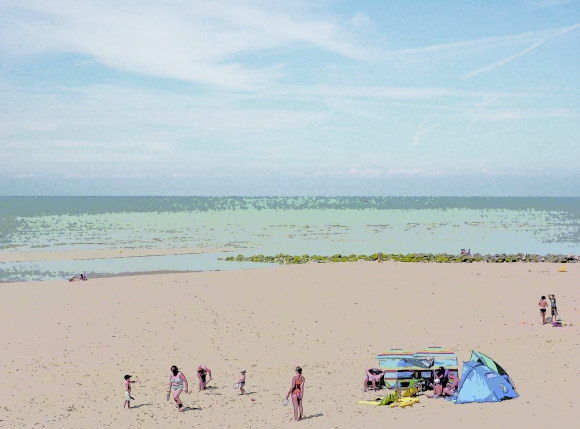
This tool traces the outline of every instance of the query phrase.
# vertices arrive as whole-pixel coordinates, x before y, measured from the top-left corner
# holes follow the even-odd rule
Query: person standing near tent
[[[556,300],[555,295],[551,294],[548,295],[551,303],[551,310],[552,322],[556,322],[557,320],[558,313],[557,310]]]
[[[547,301],[545,296],[541,296],[541,298],[538,304],[540,308],[540,311],[542,319],[542,323],[543,325],[545,324],[546,308],[548,305]]]

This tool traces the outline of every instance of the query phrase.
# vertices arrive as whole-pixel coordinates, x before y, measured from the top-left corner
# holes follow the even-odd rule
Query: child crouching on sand
[[[245,395],[246,393],[244,389],[246,377],[246,370],[244,369],[240,371],[241,374],[239,379],[238,381],[240,392],[241,395]]]
[[[125,382],[125,399],[123,409],[126,405],[128,409],[132,408],[130,406],[130,401],[131,399],[135,400],[134,399],[131,395],[131,384],[134,383],[139,383],[138,379],[135,381],[131,381],[131,375],[126,375],[124,376]]]

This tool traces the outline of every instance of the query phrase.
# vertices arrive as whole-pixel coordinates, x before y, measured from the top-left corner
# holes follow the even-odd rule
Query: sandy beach
[[[103,278],[80,283],[57,281],[1,284],[0,309],[5,324],[2,330],[0,427],[37,428],[141,427],[166,428],[182,425],[209,428],[276,428],[300,425],[316,428],[383,428],[391,425],[417,427],[466,425],[475,428],[504,427],[575,427],[579,419],[576,381],[580,318],[579,264],[568,264],[566,273],[558,273],[558,264],[419,264],[362,262],[358,263],[293,265],[243,271],[204,272]],[[389,348],[421,349],[427,346],[443,346],[456,352],[460,361],[469,359],[472,348],[492,356],[510,373],[520,395],[519,399],[492,404],[455,404],[422,396],[413,408],[399,409],[354,404],[362,398],[373,399],[379,395],[360,391],[365,369],[378,364],[373,356]],[[305,421],[293,423],[292,406],[282,407],[296,365],[302,365],[307,386],[304,397]],[[165,395],[171,365],[177,365],[188,378],[192,394],[181,396],[187,411],[179,414]],[[540,296],[555,293],[565,328],[542,327],[537,304]],[[215,377],[207,391],[198,394],[195,370],[200,363],[210,367]],[[123,409],[123,377],[126,373],[143,382],[133,386],[132,410]],[[241,368],[247,369],[246,398],[232,389]]]
[[[4,252],[0,253],[0,262],[50,261],[81,260],[125,258],[174,255],[195,254],[219,252],[228,252],[239,251],[239,249],[227,248],[179,248],[161,249],[139,248],[121,248],[117,249],[94,249],[51,251],[11,252]]]

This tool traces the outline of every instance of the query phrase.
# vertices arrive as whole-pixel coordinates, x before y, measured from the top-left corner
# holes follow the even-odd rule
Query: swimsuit
[[[177,376],[174,376],[170,377],[170,382],[171,380],[173,390],[175,391],[179,390],[183,390],[183,381],[180,376],[180,373],[178,373]]]
[[[299,377],[299,379],[295,381],[295,383],[292,394],[295,395],[299,395],[301,394],[301,390],[300,387],[302,383],[302,381]]]

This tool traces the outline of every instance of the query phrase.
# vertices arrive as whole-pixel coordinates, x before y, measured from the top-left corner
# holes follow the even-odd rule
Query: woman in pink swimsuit
[[[177,405],[178,410],[181,412],[183,411],[183,405],[180,399],[180,395],[185,388],[185,393],[189,393],[188,388],[188,382],[186,378],[182,372],[180,372],[176,366],[172,366],[169,384],[169,394],[173,389],[173,398]]]
[[[293,376],[291,388],[287,395],[286,400],[291,394],[294,408],[294,417],[297,422],[303,418],[303,396],[305,388],[305,378],[301,375],[302,371],[302,367],[296,367],[295,371],[297,375]]]

